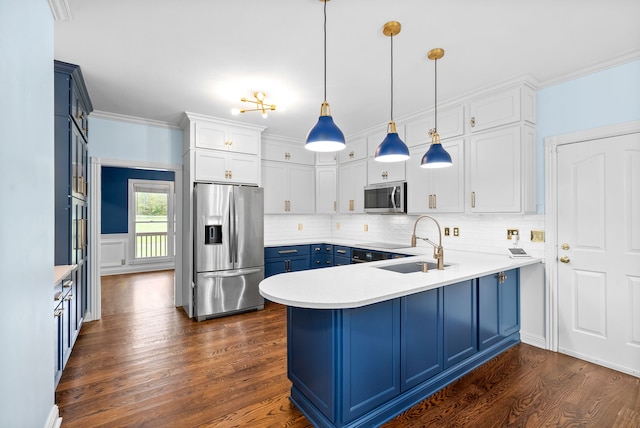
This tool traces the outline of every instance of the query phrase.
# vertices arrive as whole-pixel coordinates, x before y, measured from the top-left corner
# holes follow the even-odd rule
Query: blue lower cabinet
[[[514,269],[507,271],[478,278],[478,344],[481,351],[499,342],[510,335],[519,331],[520,325],[519,294],[519,269]]]
[[[310,268],[313,269],[318,268],[329,267],[333,266],[333,254],[318,254],[312,253],[311,257]]]
[[[443,295],[444,335],[443,339],[444,353],[444,369],[448,368],[460,362],[476,353],[478,349],[477,342],[477,307],[476,280],[472,279],[443,287]]]
[[[500,293],[500,335],[504,338],[520,331],[520,316],[519,269],[513,269],[508,271],[504,272],[504,277],[499,285]]]
[[[442,349],[443,327],[443,308],[442,289],[438,288],[401,298],[401,312],[402,316],[401,331],[401,379],[403,392],[433,377],[443,370],[443,354]]]
[[[400,348],[400,299],[388,301],[353,309],[344,310],[343,318],[342,355],[343,376],[342,383],[342,413],[344,422],[348,422],[378,407],[396,396],[400,393]]]
[[[310,268],[310,245],[296,245],[293,246],[265,247],[264,251],[265,273],[265,278],[277,274],[281,273],[305,270]]]
[[[333,245],[333,260],[334,266],[348,265],[351,264],[351,248],[344,246],[339,246]]]

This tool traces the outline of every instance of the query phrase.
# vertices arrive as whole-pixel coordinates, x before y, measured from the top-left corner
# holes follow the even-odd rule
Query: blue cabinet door
[[[290,246],[264,247],[265,274],[265,278],[281,273],[305,270],[310,268],[310,245],[296,245]]]
[[[479,349],[482,350],[496,343],[501,339],[500,330],[499,301],[499,296],[498,273],[478,278],[478,341]]]
[[[520,308],[519,285],[519,269],[513,269],[505,272],[502,281],[499,285],[500,295],[500,336],[506,337],[520,330]]]
[[[443,298],[444,338],[443,342],[444,350],[444,369],[448,368],[477,353],[477,334],[476,279],[461,282],[443,287]]]
[[[442,287],[401,298],[401,388],[403,392],[415,386],[441,372],[443,368],[442,338],[443,332],[443,310]]]
[[[343,368],[342,387],[342,414],[344,423],[352,421],[400,394],[400,298],[358,308],[343,310],[342,341],[343,350],[341,360]]]

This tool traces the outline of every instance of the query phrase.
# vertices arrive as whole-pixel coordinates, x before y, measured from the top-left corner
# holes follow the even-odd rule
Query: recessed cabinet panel
[[[472,136],[470,140],[469,186],[468,190],[470,201],[470,212],[521,212],[521,126],[515,126],[508,128]]]
[[[282,162],[262,161],[262,184],[265,190],[265,214],[313,214],[315,210],[315,168],[312,166],[289,164]]]
[[[337,175],[337,170],[335,166],[330,166],[326,167],[316,167],[316,190],[315,194],[316,200],[316,214],[335,214],[337,211],[337,185],[336,181]]]
[[[337,163],[338,156],[338,152],[317,152],[315,156],[316,156],[316,165],[336,165]]]
[[[312,165],[315,163],[315,153],[305,149],[301,142],[300,145],[286,144],[269,140],[263,138],[262,155],[262,159],[284,162]]]
[[[367,172],[367,163],[363,160],[356,162],[352,162],[344,165],[340,165],[339,170],[339,200],[338,207],[341,214],[355,214],[364,212],[364,188],[366,184]]]
[[[451,167],[432,169],[420,168],[421,159],[431,145],[421,145],[411,149],[411,158],[407,163],[408,212],[419,214],[431,212],[454,213],[464,212],[464,172],[465,168],[464,139],[442,142],[443,146],[451,156],[453,163]]]
[[[253,130],[237,128],[228,128],[228,139],[229,141],[228,150],[234,152],[253,154],[258,154],[260,139],[258,132]]]
[[[346,148],[338,152],[338,157],[341,164],[358,160],[363,159],[367,157],[367,144],[365,138],[360,138],[356,139],[347,141]]]
[[[195,127],[195,147],[207,149],[228,151],[240,153],[257,154],[260,140],[259,132],[254,130],[238,128],[206,121],[196,121],[194,125]]]
[[[315,211],[315,168],[310,166],[292,165],[289,169],[288,185],[289,189],[289,212],[301,214],[313,214]]]
[[[470,103],[470,129],[472,133],[479,132],[491,128],[516,122],[521,119],[521,89],[518,87],[498,93],[491,94],[474,100]]]
[[[195,146],[198,148],[202,148],[218,150],[227,150],[226,139],[226,128],[220,125],[204,122],[195,122]]]
[[[444,338],[443,342],[444,352],[444,369],[450,367],[462,361],[477,352],[477,331],[476,280],[469,280],[443,287],[444,299],[443,307],[444,323]]]
[[[438,130],[441,140],[464,135],[464,107],[461,105],[444,109],[438,111]],[[435,116],[433,111],[425,116],[412,120],[405,125],[406,131],[406,138],[405,143],[410,147],[432,142],[431,137],[428,132],[435,127]]]
[[[262,161],[262,185],[264,189],[264,214],[282,214],[286,212],[286,208],[287,190],[285,185],[287,176],[286,165],[274,162]]]
[[[250,155],[233,154],[220,151],[206,150],[198,150],[195,154],[195,177],[196,181],[207,182],[251,184],[257,184],[258,178],[258,161],[257,157]]]

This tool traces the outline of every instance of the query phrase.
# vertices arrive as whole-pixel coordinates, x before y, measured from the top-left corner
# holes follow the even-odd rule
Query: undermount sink
[[[412,262],[408,263],[397,264],[384,266],[377,266],[377,268],[391,271],[399,273],[407,273],[422,272],[422,266],[424,262]],[[437,262],[426,262],[428,270],[437,270]],[[444,268],[451,266],[448,264],[444,264]]]

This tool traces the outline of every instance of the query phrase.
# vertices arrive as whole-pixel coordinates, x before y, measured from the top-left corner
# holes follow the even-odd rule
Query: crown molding
[[[54,19],[54,21],[63,21],[72,19],[71,15],[71,11],[67,0],[48,0],[49,5]]]
[[[183,128],[187,127],[190,121],[208,121],[227,126],[235,126],[250,129],[256,130],[262,132],[268,127],[243,122],[219,118],[196,113],[190,112],[185,111],[183,117],[180,122],[180,126]]]
[[[181,129],[179,126],[173,123],[166,122],[149,119],[138,117],[96,110],[94,110],[90,115],[91,118],[97,118],[137,124],[141,125],[152,126],[163,128],[177,129]]]
[[[592,74],[627,63],[640,60],[640,49],[634,49],[623,54],[617,57],[607,61],[600,62],[591,66],[564,75],[558,78],[551,79],[546,81],[540,82],[538,89],[542,89]]]

